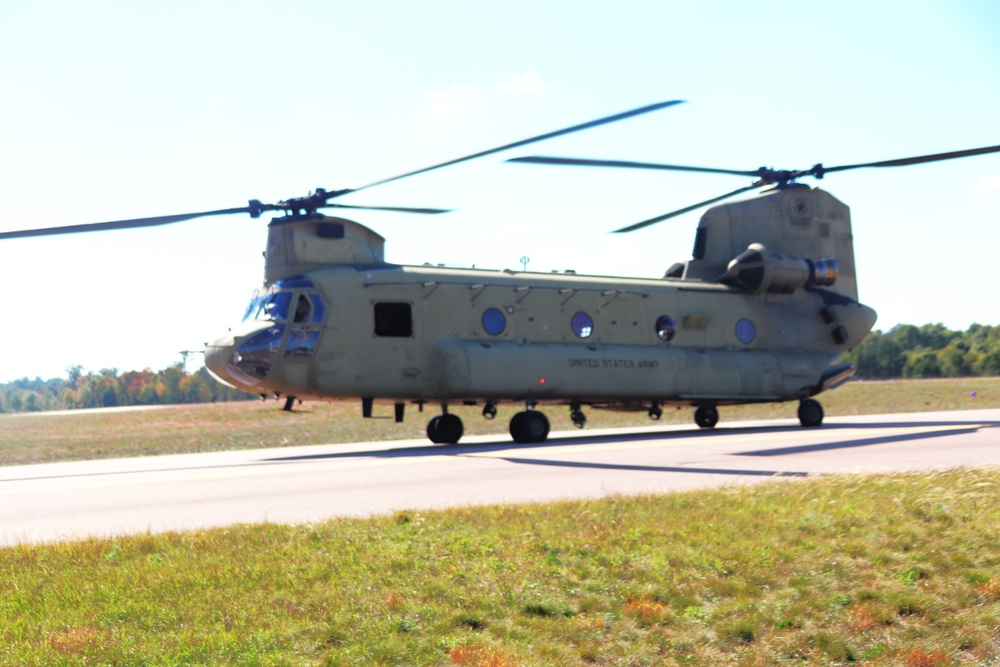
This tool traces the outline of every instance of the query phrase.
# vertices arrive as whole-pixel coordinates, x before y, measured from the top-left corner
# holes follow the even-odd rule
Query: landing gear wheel
[[[544,442],[547,438],[550,427],[549,422],[543,413],[531,410],[515,414],[510,423],[510,433],[514,441],[519,444]]]
[[[432,418],[427,425],[427,435],[430,440],[437,444],[453,444],[458,442],[464,433],[464,428],[461,420],[457,415],[451,414],[444,414]]]
[[[583,412],[579,410],[571,411],[571,421],[577,428],[581,429],[585,427],[587,421],[587,417]]]
[[[817,427],[821,425],[824,417],[824,411],[821,405],[818,401],[811,399],[806,399],[801,401],[798,409],[798,417],[802,426],[807,427]]]
[[[648,413],[649,418],[655,421],[661,420],[662,414],[662,408],[658,405],[655,404],[649,408]]]
[[[694,420],[698,427],[707,429],[714,428],[718,422],[719,417],[717,409],[713,406],[700,406],[695,410]]]
[[[495,403],[487,403],[484,407],[482,411],[482,416],[486,419],[491,420],[495,418],[497,414],[497,407]]]

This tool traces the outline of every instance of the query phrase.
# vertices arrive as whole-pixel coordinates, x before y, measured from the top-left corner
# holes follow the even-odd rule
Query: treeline
[[[898,325],[886,333],[874,331],[859,345],[845,356],[845,360],[858,367],[857,377],[871,379],[896,378],[926,378],[1000,375],[1000,327],[974,324],[966,331],[952,331],[940,324],[929,324],[918,327],[913,325]]]
[[[143,370],[120,373],[117,369],[105,369],[96,373],[84,372],[79,365],[67,369],[67,378],[43,380],[39,377],[33,380],[26,378],[0,385],[0,412],[30,412],[86,408],[189,403],[202,403],[253,399],[255,396],[226,386],[215,380],[204,367],[189,375],[179,363],[160,371]]]

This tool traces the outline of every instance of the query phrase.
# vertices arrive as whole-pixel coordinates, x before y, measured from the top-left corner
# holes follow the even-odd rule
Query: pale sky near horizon
[[[388,261],[515,269],[529,256],[528,269],[659,277],[670,264],[689,258],[698,211],[635,233],[612,236],[609,231],[750,184],[734,176],[516,165],[506,158],[533,154],[659,162],[736,169],[850,164],[1000,144],[1000,4],[991,0],[848,2],[766,5],[738,2],[544,0],[480,3],[461,1],[286,2],[181,0],[164,4],[106,1],[7,0],[0,7],[0,189],[5,203],[0,231],[244,206],[251,197],[272,202],[322,188],[351,187],[655,102],[683,98],[683,105],[345,196],[342,203],[453,208],[439,217],[363,211],[349,215],[385,236]],[[72,364],[89,370],[163,368],[235,324],[262,278],[265,221],[233,216],[195,220],[153,229],[0,241],[0,272],[7,292],[0,336],[0,383],[24,376],[61,377]],[[861,300],[880,313],[876,328],[939,322],[955,329],[1000,322],[996,283],[1000,212],[1000,153],[927,165],[833,173],[819,184],[851,207]]]

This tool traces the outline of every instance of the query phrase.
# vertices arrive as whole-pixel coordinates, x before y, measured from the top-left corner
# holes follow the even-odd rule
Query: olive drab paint
[[[383,237],[355,221],[312,213],[279,217],[269,223],[264,282],[256,301],[289,308],[279,315],[258,306],[239,326],[206,347],[206,365],[220,380],[250,392],[312,400],[361,399],[369,415],[373,403],[395,404],[401,420],[405,404],[440,405],[443,413],[427,429],[432,441],[452,441],[461,436],[461,421],[446,412],[448,404],[482,404],[487,417],[498,403],[520,403],[532,411],[545,404],[568,405],[576,423],[583,425],[583,407],[648,411],[655,418],[666,405],[696,406],[698,425],[714,426],[719,405],[798,400],[806,406],[805,425],[819,424],[823,412],[811,397],[848,379],[855,369],[836,360],[870,333],[876,313],[858,301],[849,209],[826,191],[793,184],[707,210],[699,223],[694,257],[663,279],[601,277],[575,274],[394,265],[385,260]],[[521,442],[544,441],[549,425],[538,415],[512,423],[512,435]],[[323,312],[322,319],[296,322],[289,309],[297,300]]]

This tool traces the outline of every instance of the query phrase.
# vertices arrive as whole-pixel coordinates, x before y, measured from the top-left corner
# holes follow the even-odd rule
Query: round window
[[[740,342],[745,344],[749,344],[753,342],[756,336],[756,328],[752,321],[748,319],[740,319],[736,326],[736,335]]]
[[[670,316],[664,315],[658,318],[656,322],[656,331],[659,338],[667,342],[672,341],[676,334],[676,323]]]
[[[506,324],[506,317],[499,309],[493,308],[489,308],[483,313],[482,320],[482,324],[485,331],[489,334],[495,336],[500,335],[505,330]]]
[[[572,317],[571,324],[573,330],[576,335],[581,338],[587,338],[591,336],[593,332],[593,320],[591,316],[584,312],[578,312]]]

